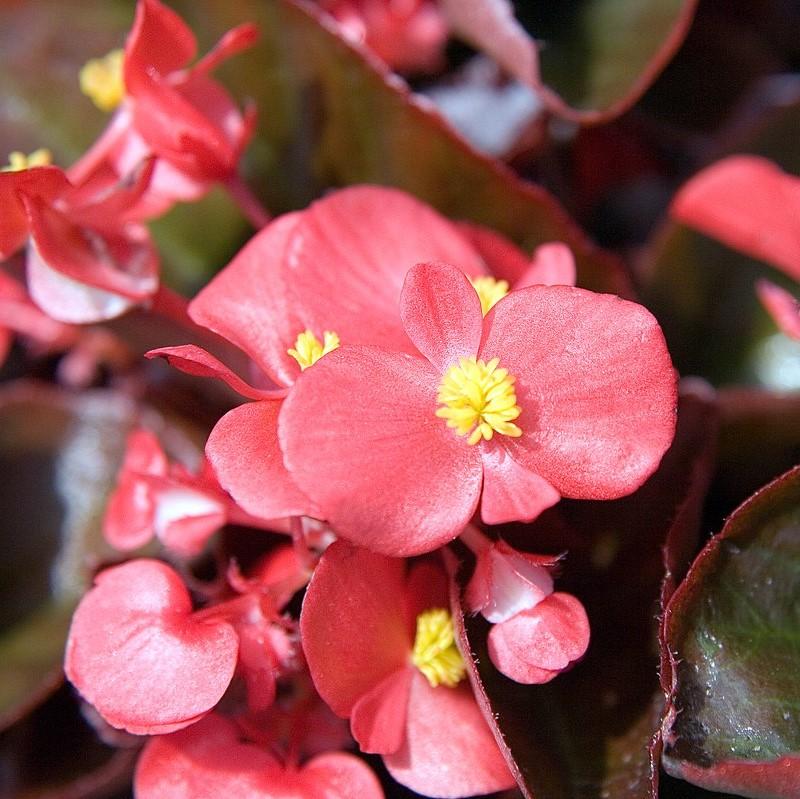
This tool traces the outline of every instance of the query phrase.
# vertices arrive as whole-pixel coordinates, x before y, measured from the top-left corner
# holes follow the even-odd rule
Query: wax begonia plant
[[[797,178],[761,157],[738,156],[689,175],[710,153],[765,152],[789,170],[795,161],[763,140],[737,141],[736,118],[718,140],[708,119],[663,128],[663,95],[685,98],[703,69],[687,68],[696,49],[712,62],[721,48],[707,46],[738,11],[704,8],[677,66],[631,113],[602,124],[640,97],[684,37],[697,2],[585,2],[565,13],[498,0],[243,0],[242,4],[193,4],[180,0],[83,5],[80,16],[53,0],[4,8],[0,39],[10,59],[0,118],[10,149],[29,139],[78,161],[60,170],[45,151],[12,154],[0,177],[0,275],[0,490],[6,537],[0,657],[0,794],[104,799],[131,788],[135,799],[369,799],[414,795],[457,799],[494,792],[546,799],[694,797],[690,783],[771,799],[794,799],[800,741],[796,721],[797,468],[734,506],[796,460],[797,397],[683,379],[678,400],[676,367],[710,378],[704,353],[732,349],[713,378],[763,382],[767,360],[786,386],[797,382],[794,345],[755,318],[753,342],[732,310],[741,280],[716,285],[729,253],[673,223],[647,238],[660,210],[797,278]],[[502,160],[474,151],[431,106],[447,93],[492,133],[494,113],[475,114],[475,89],[499,99],[525,92],[485,60],[488,53],[536,93],[535,114]],[[800,337],[798,305],[781,277],[757,283],[758,294],[785,333]],[[769,117],[791,122],[795,88],[786,80]],[[96,117],[81,91],[114,116],[95,144],[85,149]],[[12,76],[21,62],[38,92],[29,102]],[[121,42],[129,16],[134,17],[123,48],[79,68],[89,54]],[[52,63],[73,82],[40,86]],[[702,538],[728,513],[732,522],[704,548]],[[746,32],[764,65],[761,23]],[[446,41],[449,27],[484,53]],[[257,232],[242,249],[242,213]],[[229,31],[199,60],[198,45]],[[62,642],[68,687],[58,688]],[[699,104],[723,113],[713,92]]]

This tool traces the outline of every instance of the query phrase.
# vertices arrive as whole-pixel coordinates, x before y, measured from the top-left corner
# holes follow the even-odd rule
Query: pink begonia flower
[[[800,281],[800,179],[784,172],[772,162],[756,156],[732,156],[710,166],[689,180],[675,196],[670,211],[673,218],[748,255],[768,262],[796,281]],[[789,336],[800,339],[800,303],[785,291],[763,281],[757,288],[760,300],[781,330]]]
[[[236,673],[243,679],[247,692],[247,706],[252,713],[268,709],[274,700],[278,675],[298,669],[298,656],[292,624],[279,615],[279,611],[308,578],[299,566],[290,576],[283,548],[270,553],[254,574],[244,578],[233,571],[229,576],[233,594],[193,612],[189,594],[180,577],[167,564],[147,559],[134,560],[100,573],[76,610],[69,633],[65,661],[66,676],[109,724],[136,734],[164,734],[191,725],[216,706]],[[277,568],[271,561],[278,558]]]
[[[567,247],[557,244],[540,247],[532,261],[499,234],[472,226],[459,227],[408,194],[384,187],[357,186],[330,194],[304,211],[283,216],[259,232],[237,256],[189,305],[191,319],[229,340],[247,354],[262,377],[251,386],[212,356],[193,346],[163,348],[148,354],[164,356],[175,366],[193,374],[220,378],[252,402],[235,409],[222,418],[208,439],[207,454],[223,486],[247,512],[264,518],[318,513],[286,471],[277,440],[277,421],[283,399],[303,369],[315,366],[307,359],[302,366],[289,352],[305,332],[312,334],[318,346],[315,357],[322,357],[324,332],[331,332],[343,344],[375,344],[411,353],[417,351],[403,328],[397,305],[407,270],[421,260],[442,260],[457,263],[478,287],[486,308],[519,283],[532,280],[536,274],[557,272],[565,282],[574,277],[574,263]],[[473,246],[469,238],[480,236],[481,246]],[[259,388],[266,385],[280,386],[279,392]]]
[[[324,552],[305,595],[300,622],[303,645],[311,675],[321,696],[339,716],[350,718],[351,730],[363,751],[381,754],[388,770],[398,782],[425,795],[435,797],[464,797],[510,788],[515,783],[465,678],[465,665],[456,645],[448,603],[447,580],[443,569],[428,562],[416,564],[407,575],[405,561],[376,554],[339,541]]]
[[[4,210],[0,223],[0,260],[9,257],[27,241],[27,279],[30,296],[42,310],[58,321],[76,323],[96,322],[118,316],[134,305],[150,298],[158,289],[158,256],[145,227],[129,220],[128,214],[148,187],[154,164],[149,159],[129,178],[111,187],[90,183],[78,185],[72,183],[61,169],[51,165],[0,172],[0,203]]]
[[[506,295],[483,317],[479,296],[461,271],[447,264],[419,264],[409,271],[401,298],[401,313],[408,334],[418,348],[417,356],[378,347],[342,345],[300,376],[284,402],[279,421],[279,438],[288,470],[340,536],[388,555],[412,555],[432,550],[458,535],[481,504],[481,518],[488,524],[531,519],[563,497],[607,500],[633,492],[655,469],[674,436],[677,380],[660,327],[647,309],[616,297],[564,286],[524,288]]]
[[[389,67],[400,72],[433,72],[444,66],[444,49],[448,36],[448,26],[435,0],[319,0],[319,5],[334,17],[344,38],[358,44],[362,44]]]
[[[499,671],[515,681],[528,684],[548,682],[584,655],[589,644],[590,632],[588,618],[579,600],[567,593],[554,593],[551,572],[559,561],[558,557],[536,555],[517,551],[503,541],[491,542],[467,528],[464,534],[466,543],[472,547],[478,542],[475,569],[465,592],[465,603],[472,612],[479,612],[493,625],[489,633],[488,646],[490,658]]]
[[[170,464],[156,436],[150,431],[139,429],[129,434],[124,462],[117,479],[117,485],[107,504],[103,529],[106,540],[118,550],[128,551],[144,546],[155,536],[169,549],[183,556],[197,555],[202,551],[209,537],[229,522],[288,533],[287,523],[281,519],[270,522],[252,517],[240,510],[219,485],[207,462],[203,460],[198,474],[193,474],[180,464]]]
[[[382,799],[384,794],[376,777],[364,762],[352,755],[342,752],[329,752],[317,755],[300,767],[282,764],[268,750],[245,739],[242,729],[233,721],[217,714],[211,714],[194,726],[169,735],[155,737],[148,742],[138,762],[134,783],[136,799],[281,799]]]
[[[138,0],[133,27],[127,39],[123,58],[113,66],[100,67],[86,89],[94,98],[112,96],[121,102],[107,129],[93,147],[69,170],[70,177],[77,181],[111,179],[126,175],[144,158],[152,154],[157,157],[152,183],[137,209],[140,218],[152,217],[166,211],[175,201],[198,199],[217,181],[224,181],[235,175],[242,154],[254,131],[256,109],[249,105],[242,114],[229,94],[209,73],[224,60],[252,46],[259,35],[253,24],[245,24],[228,31],[211,51],[191,66],[186,66],[196,57],[197,43],[193,32],[174,11],[157,0]]]

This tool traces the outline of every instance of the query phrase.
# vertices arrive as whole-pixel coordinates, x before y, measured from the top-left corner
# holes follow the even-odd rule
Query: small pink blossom
[[[194,200],[203,195],[215,181],[226,181],[235,174],[242,154],[254,131],[256,110],[249,105],[242,114],[226,90],[209,73],[222,62],[254,44],[258,34],[253,24],[245,24],[228,31],[211,51],[192,65],[187,65],[196,57],[197,43],[193,32],[173,10],[157,0],[138,0],[133,27],[126,42],[123,62],[124,98],[106,130],[91,150],[69,170],[71,178],[80,182],[127,175],[144,158],[155,154],[156,162],[152,183],[136,210],[140,218],[155,216],[166,210],[177,200]]]
[[[250,517],[238,508],[220,486],[207,461],[203,460],[197,474],[193,474],[179,463],[170,464],[156,436],[146,429],[139,429],[129,435],[124,463],[119,473],[117,486],[108,503],[104,521],[104,535],[111,545],[122,551],[129,551],[145,545],[155,536],[169,549],[183,556],[194,556],[202,551],[209,537],[226,524],[235,523],[286,531],[286,522],[276,520],[272,523]]]
[[[266,558],[251,576],[243,577],[233,568],[229,574],[230,591],[210,599],[206,607],[194,611],[187,588],[177,573],[163,562],[146,559],[133,560],[100,573],[74,614],[68,638],[65,662],[66,676],[109,724],[136,734],[164,734],[193,724],[217,705],[236,673],[245,685],[249,712],[262,712],[275,700],[277,678],[300,669],[294,623],[279,612],[308,578],[303,568],[280,548]]]
[[[584,655],[589,644],[590,630],[587,615],[578,599],[566,593],[553,593],[552,572],[561,558],[517,551],[502,540],[491,542],[474,528],[466,528],[461,539],[476,551],[476,566],[465,593],[465,603],[471,612],[479,612],[493,625],[489,633],[488,644],[489,655],[495,667],[510,679],[527,684],[548,682]]]
[[[65,669],[67,677],[109,724],[136,734],[158,734],[175,731],[197,721],[217,704],[233,678],[238,656],[238,637],[232,625],[226,619],[199,619],[193,612],[188,592],[179,576],[165,564],[151,560],[135,560],[102,572],[96,579],[94,588],[84,596],[73,617],[66,648]]]
[[[311,674],[319,693],[338,715],[350,718],[351,729],[362,751],[380,753],[392,777],[413,790],[437,797],[462,797],[510,788],[514,782],[468,685],[461,673],[447,672],[442,682],[425,673],[418,657],[420,616],[430,610],[444,615],[449,606],[446,577],[442,568],[427,562],[415,565],[407,575],[404,560],[388,558],[338,541],[327,550],[317,567],[306,594],[301,615],[302,642]],[[461,658],[453,648],[453,658]]]
[[[530,609],[524,610],[493,626],[489,633],[488,644],[490,658],[498,670],[515,681],[526,684],[538,684],[550,681],[584,655],[588,647],[590,635],[589,621],[583,606],[577,598],[568,593],[556,592],[548,595]]]
[[[148,300],[158,289],[158,256],[145,227],[129,220],[128,214],[148,188],[154,164],[149,160],[141,163],[136,172],[112,186],[91,182],[74,185],[57,166],[40,166],[13,172],[0,172],[0,202],[5,212],[0,219],[0,258],[7,258],[27,242],[27,278],[30,295],[39,307],[54,319],[64,322],[81,323],[100,321],[118,316],[136,304]]]

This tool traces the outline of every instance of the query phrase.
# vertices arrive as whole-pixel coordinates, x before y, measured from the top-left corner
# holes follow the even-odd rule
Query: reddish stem
[[[251,224],[257,229],[261,229],[271,221],[271,216],[240,176],[235,173],[223,183],[231,197]]]

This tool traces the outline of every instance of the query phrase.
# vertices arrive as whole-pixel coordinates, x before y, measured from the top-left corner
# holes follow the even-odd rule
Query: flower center
[[[447,425],[455,430],[458,435],[469,435],[468,444],[473,445],[483,439],[490,440],[495,432],[512,437],[522,436],[522,430],[512,422],[519,417],[521,410],[517,403],[514,385],[515,379],[506,369],[498,368],[499,358],[493,358],[487,363],[472,356],[468,358],[461,358],[459,364],[451,366],[442,379],[437,399],[441,407],[436,410],[436,416],[447,420]]]
[[[122,49],[115,49],[103,57],[89,60],[80,71],[79,78],[81,91],[92,100],[97,107],[104,111],[112,111],[121,103],[125,95],[125,90],[123,78],[123,67],[124,53]]]
[[[479,297],[484,317],[488,312],[497,302],[508,294],[509,290],[509,283],[505,280],[497,280],[490,276],[479,276],[469,279]]]
[[[48,166],[52,164],[52,154],[49,149],[41,148],[27,155],[19,151],[14,151],[10,153],[8,159],[9,161],[8,166],[3,167],[0,171],[7,172],[14,172],[26,170],[33,167]]]
[[[305,330],[298,335],[293,348],[287,350],[288,354],[296,360],[302,371],[315,363],[323,356],[339,347],[340,343],[339,337],[335,332],[325,331],[323,335],[323,342],[319,341],[311,330]]]
[[[445,609],[436,608],[425,611],[417,616],[416,633],[412,654],[412,662],[428,680],[432,688],[442,684],[449,687],[454,687],[464,678],[466,669],[464,661],[456,645],[451,615]]]

